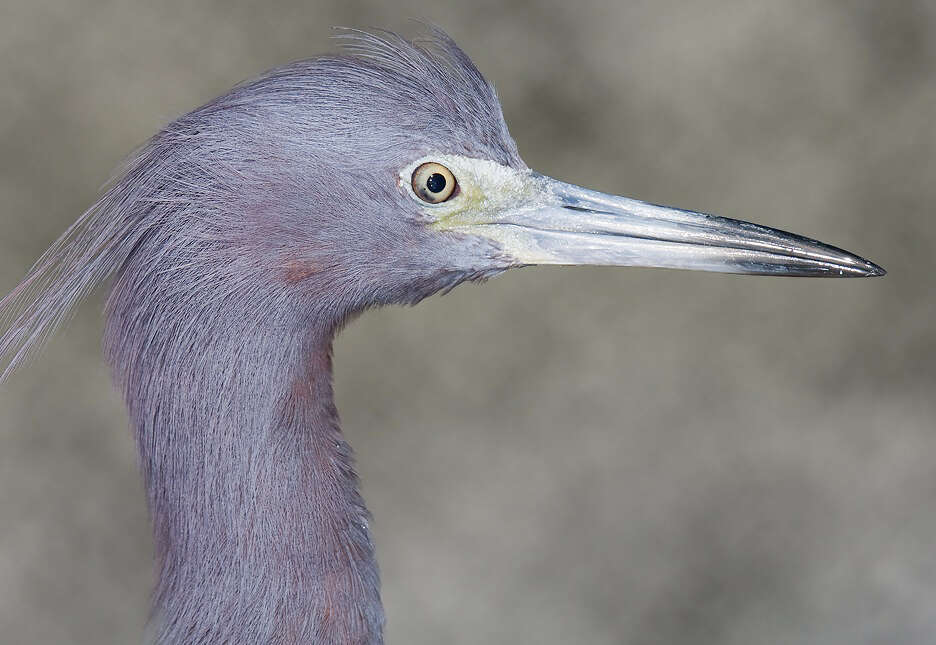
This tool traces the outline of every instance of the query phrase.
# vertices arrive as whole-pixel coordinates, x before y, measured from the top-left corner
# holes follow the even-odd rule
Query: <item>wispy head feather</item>
[[[97,202],[93,205],[39,258],[22,282],[0,301],[0,330],[6,330],[0,340],[0,383],[37,350],[52,332],[68,318],[77,304],[96,286],[120,267],[146,232],[144,200],[149,192],[146,185],[152,159],[147,148],[143,148],[131,157]]]

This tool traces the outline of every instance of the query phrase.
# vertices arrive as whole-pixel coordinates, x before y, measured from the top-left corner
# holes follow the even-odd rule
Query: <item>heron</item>
[[[450,36],[430,25],[418,39],[378,30],[343,32],[343,50],[273,69],[169,123],[131,155],[100,197],[42,256],[0,305],[0,368],[5,379],[30,356],[94,287],[111,278],[103,346],[136,439],[154,537],[156,580],[146,638],[161,645],[382,643],[385,620],[368,514],[333,399],[332,341],[345,324],[366,310],[387,305],[410,305],[468,282],[482,282],[511,268],[539,265],[643,266],[756,275],[815,277],[884,276],[884,269],[852,253],[805,237],[760,225],[598,192],[533,172],[521,159],[493,87]]]

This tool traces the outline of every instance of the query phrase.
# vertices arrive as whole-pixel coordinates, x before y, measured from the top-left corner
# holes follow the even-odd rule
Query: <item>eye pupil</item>
[[[427,178],[426,185],[427,189],[433,193],[441,193],[445,188],[447,183],[445,177],[439,173],[433,173]]]

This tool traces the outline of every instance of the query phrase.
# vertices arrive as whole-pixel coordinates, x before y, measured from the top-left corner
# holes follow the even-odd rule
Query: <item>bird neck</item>
[[[151,629],[158,644],[268,643],[274,645],[325,643],[382,643],[383,616],[373,547],[368,528],[369,517],[358,491],[351,450],[340,432],[331,379],[331,333],[290,333],[280,321],[227,316],[223,330],[197,315],[184,329],[120,306],[120,293],[109,317],[108,352],[125,394],[138,441],[155,534],[158,575]]]

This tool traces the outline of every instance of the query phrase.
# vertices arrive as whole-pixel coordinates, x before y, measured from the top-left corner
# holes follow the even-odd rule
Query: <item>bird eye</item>
[[[417,196],[424,201],[432,204],[436,204],[446,201],[454,195],[457,184],[455,177],[449,169],[439,163],[427,162],[416,168],[412,176],[412,187]]]

